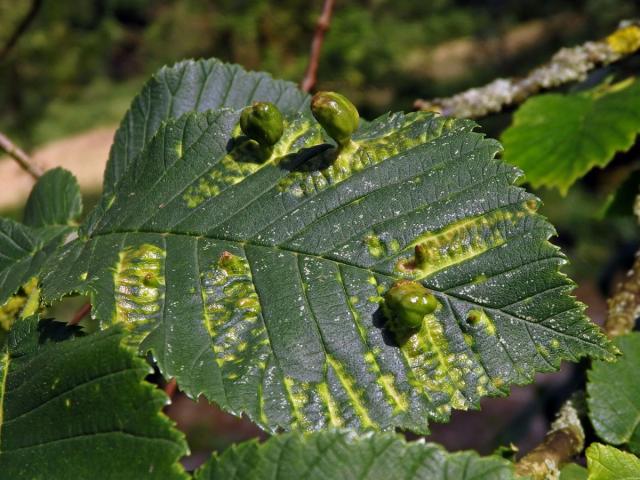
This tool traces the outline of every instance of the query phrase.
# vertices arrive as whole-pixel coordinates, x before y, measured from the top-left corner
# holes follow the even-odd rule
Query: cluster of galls
[[[318,92],[311,100],[311,110],[314,117],[324,129],[338,144],[339,149],[349,144],[352,135],[359,126],[359,115],[355,106],[344,96],[335,92]],[[240,126],[243,133],[250,139],[256,142],[263,159],[270,158],[274,146],[282,136],[284,131],[284,119],[277,106],[269,102],[255,102],[250,106],[245,108],[242,112],[240,118]]]
[[[392,286],[385,295],[382,307],[387,320],[387,326],[393,332],[400,343],[420,329],[425,315],[433,313],[439,304],[434,295],[420,283],[402,279]],[[351,137],[359,126],[359,115],[355,106],[344,96],[335,92],[319,92],[313,96],[310,106],[313,115],[329,136],[335,140],[340,150],[351,142]],[[240,119],[241,130],[247,137],[257,143],[260,155],[264,159],[270,158],[275,145],[284,133],[284,120],[282,114],[274,104],[269,102],[256,102],[242,111]],[[416,261],[421,252],[416,248]]]

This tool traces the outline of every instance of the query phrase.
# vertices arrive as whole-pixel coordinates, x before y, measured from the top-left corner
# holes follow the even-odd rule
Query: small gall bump
[[[352,135],[358,127],[359,123],[359,115],[355,106],[344,96],[335,92],[318,92],[313,97],[311,101],[311,110],[314,117],[321,125],[324,129],[338,144],[341,147],[349,143]]]
[[[467,321],[472,324],[476,324],[480,322],[482,318],[482,312],[481,312],[477,310],[472,310],[468,313],[467,317]]]
[[[161,283],[158,277],[150,272],[149,272],[144,275],[143,280],[143,284],[148,287],[153,288],[158,288],[161,284]]]
[[[429,290],[419,283],[414,281],[403,280],[396,283],[385,293],[384,300],[383,309],[386,316],[389,321],[390,328],[397,333],[402,334],[408,331],[415,331],[420,329],[425,315],[431,314],[437,309],[439,302]]]
[[[524,206],[525,210],[526,210],[531,213],[535,213],[538,209],[539,205],[539,200],[537,199],[532,198],[525,201]]]
[[[240,118],[240,127],[243,133],[251,139],[256,141],[262,148],[269,148],[276,144],[282,136],[284,129],[284,121],[281,113],[277,107],[272,103],[268,102],[255,102],[250,106],[245,108],[242,112]]]
[[[228,275],[239,274],[244,271],[244,264],[242,258],[227,251],[223,251],[220,256],[218,260],[218,266],[224,270]]]

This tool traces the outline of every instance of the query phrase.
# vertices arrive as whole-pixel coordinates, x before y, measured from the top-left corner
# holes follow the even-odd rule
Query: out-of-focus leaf
[[[640,169],[632,171],[629,175],[607,198],[602,210],[602,214],[608,216],[629,216],[633,215],[634,204],[636,198],[640,192]]]
[[[513,124],[502,135],[505,161],[524,169],[526,180],[536,187],[556,187],[564,194],[572,184],[594,167],[604,167],[613,159],[616,152],[628,150],[635,142],[636,136],[640,130],[640,81],[631,79],[612,85],[603,85],[589,91],[571,94],[545,94],[532,97],[523,104],[514,115]]]
[[[640,480],[640,459],[634,455],[620,450],[616,448],[598,443],[594,443],[587,448],[586,453],[588,468],[588,480]]]
[[[587,480],[588,476],[588,472],[586,468],[576,464],[568,464],[561,469],[560,476],[559,480]]]
[[[588,381],[587,385],[589,414],[592,423],[598,435],[607,442],[616,445],[628,444],[629,448],[636,454],[640,453],[640,383],[637,378],[640,370],[640,333],[635,332],[615,339],[614,343],[621,350],[622,355],[617,362],[613,363],[598,361],[594,362],[592,368],[588,373]]]

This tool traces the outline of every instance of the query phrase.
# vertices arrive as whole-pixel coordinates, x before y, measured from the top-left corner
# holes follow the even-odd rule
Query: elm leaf
[[[151,351],[165,377],[175,377],[182,390],[194,397],[202,394],[236,416],[243,413],[265,429],[348,427],[358,430],[403,428],[426,433],[429,420],[446,421],[451,409],[477,408],[481,396],[507,394],[510,385],[530,383],[536,371],[556,371],[562,359],[575,360],[583,355],[611,359],[613,348],[570,293],[574,285],[559,269],[567,260],[548,240],[555,230],[536,210],[539,200],[514,184],[520,171],[496,158],[500,144],[474,131],[475,123],[426,113],[390,114],[361,125],[348,142],[336,146],[308,112],[285,116],[284,132],[268,154],[241,134],[238,109],[219,109],[201,113],[192,112],[164,123],[80,228],[79,238],[65,245],[48,263],[42,289],[47,302],[73,292],[91,295],[94,314],[104,327],[122,322],[129,332],[129,342],[143,353]],[[381,308],[385,292],[402,279],[421,283],[435,298],[436,306],[403,338],[392,330]]]

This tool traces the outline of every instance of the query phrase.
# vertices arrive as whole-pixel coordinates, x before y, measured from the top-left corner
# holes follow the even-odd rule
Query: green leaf
[[[637,196],[640,192],[640,169],[636,169],[629,173],[626,179],[616,186],[612,192],[607,196],[600,212],[600,217],[631,216],[634,214],[634,203]]]
[[[195,473],[195,480],[242,480],[252,478],[268,478],[274,480],[303,479],[307,480],[350,479],[384,480],[388,479],[435,480],[455,479],[460,480],[481,479],[485,480],[512,479],[514,475],[511,463],[498,457],[480,457],[473,452],[447,453],[441,446],[420,441],[407,443],[400,435],[379,433],[359,436],[347,431],[327,431],[310,434],[290,433],[273,437],[262,444],[252,441],[233,446],[219,456],[215,455]]]
[[[62,335],[52,322],[38,322],[35,316],[17,323],[11,331],[8,346],[0,355],[0,471],[3,478],[15,480],[26,479],[70,479],[95,478],[120,480],[133,479],[183,479],[187,477],[177,460],[188,451],[183,437],[159,411],[167,401],[164,393],[142,380],[150,371],[148,364],[122,345],[122,329],[117,327],[89,336],[63,341],[73,331]]]
[[[545,94],[530,98],[515,113],[512,126],[503,132],[502,139],[505,149],[504,160],[523,169],[527,180],[535,187],[556,187],[564,194],[573,183],[595,167],[604,167],[613,159],[616,152],[628,150],[635,142],[636,135],[640,130],[640,81],[629,80],[612,85],[604,85],[590,91],[572,94]]]
[[[597,443],[594,443],[587,448],[586,452],[589,476],[587,480],[640,480],[640,459],[632,454],[619,450],[617,448]]]
[[[588,471],[583,467],[579,465],[575,464],[568,464],[561,468],[560,476],[559,480],[588,480]]]
[[[30,228],[10,219],[0,218],[0,304],[4,303],[8,298],[16,292],[19,287],[37,273],[32,271],[33,259],[41,249],[41,244],[35,237]]]
[[[125,323],[142,352],[151,350],[165,376],[176,377],[182,390],[195,397],[201,393],[235,415],[243,412],[265,429],[289,428],[320,429],[330,426],[381,429],[404,428],[426,433],[429,419],[446,420],[451,408],[477,408],[481,396],[506,394],[509,385],[531,382],[535,371],[555,371],[562,359],[611,356],[608,340],[584,317],[583,308],[569,294],[574,284],[558,271],[565,257],[547,241],[554,229],[536,213],[537,199],[513,184],[519,171],[494,157],[500,145],[472,131],[474,123],[421,113],[387,115],[361,128],[342,149],[328,145],[318,124],[306,114],[289,121],[270,158],[262,158],[239,134],[238,111],[222,110],[203,114],[191,113],[163,125],[110,195],[106,195],[84,225],[77,240],[66,245],[49,264],[43,287],[48,302],[73,291],[91,295],[95,315],[107,324]],[[379,301],[394,282],[408,277],[432,290],[438,304],[414,334],[400,341],[387,328]],[[421,260],[413,256],[418,246]]]
[[[32,189],[25,208],[24,219],[25,224],[32,227],[61,226],[73,225],[82,212],[82,200],[78,183],[73,174],[61,168],[56,168],[46,171]]]
[[[608,442],[615,445],[627,444],[634,453],[640,454],[640,386],[638,382],[637,373],[640,369],[640,333],[636,332],[615,339],[614,343],[621,350],[623,355],[616,363],[594,362],[592,368],[588,373],[588,382],[587,386],[589,414],[592,423],[599,437]]]
[[[254,101],[266,101],[274,103],[286,116],[295,113],[308,104],[308,95],[300,91],[294,83],[280,80],[275,80],[268,74],[260,72],[247,72],[241,66],[224,63],[216,59],[190,60],[180,62],[170,67],[164,67],[153,76],[133,102],[115,136],[105,174],[104,191],[110,193],[129,165],[158,130],[163,121],[176,118],[187,112],[193,111],[202,112],[223,107],[239,109],[248,105]]]
[[[78,184],[74,176],[62,168],[56,168],[45,173],[36,183],[30,194],[25,211],[25,225],[10,219],[0,217],[0,308],[21,287],[39,276],[41,268],[45,261],[69,236],[75,229],[70,226],[80,215],[82,206]]]
[[[39,276],[41,268],[47,258],[64,240],[72,230],[68,227],[49,227],[34,229],[7,218],[0,218],[0,305],[4,304],[19,288],[33,278]]]

